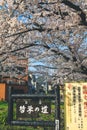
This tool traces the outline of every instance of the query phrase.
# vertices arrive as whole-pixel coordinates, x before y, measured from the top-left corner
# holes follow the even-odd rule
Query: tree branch
[[[87,26],[86,15],[80,7],[67,0],[62,0],[62,4],[63,3],[76,11],[77,11],[79,16],[80,16],[81,20],[80,22],[82,22],[80,23],[86,26]]]

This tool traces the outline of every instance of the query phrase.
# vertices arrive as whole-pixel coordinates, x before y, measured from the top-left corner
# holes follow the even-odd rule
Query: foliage
[[[6,125],[5,124],[7,120],[7,103],[4,102],[0,102],[0,124]]]
[[[0,58],[0,75],[6,77],[6,76],[13,77],[17,78],[19,73],[20,74],[25,75],[29,73],[24,73],[19,69],[21,65],[17,66],[17,64],[16,60],[11,57],[16,57],[17,60],[19,60],[19,57],[24,58],[29,58],[29,66],[35,67],[34,72],[36,74],[43,74],[44,76],[49,75],[51,80],[51,81],[56,82],[64,81],[73,80],[82,80],[82,79],[86,80],[87,78],[87,44],[86,46],[87,38],[87,4],[86,0],[47,0],[30,0],[0,0]],[[38,64],[34,64],[37,60]],[[55,76],[55,81],[54,79]]]

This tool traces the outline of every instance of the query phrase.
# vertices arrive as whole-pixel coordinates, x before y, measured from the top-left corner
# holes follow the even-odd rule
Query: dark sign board
[[[50,114],[51,112],[51,101],[50,100],[42,99],[24,99],[20,100],[22,99],[17,99],[16,104],[16,114],[17,118],[34,118],[39,117],[40,114]]]
[[[60,96],[59,92],[58,87],[55,87],[55,94],[46,94],[48,95],[44,94],[13,94],[12,91],[12,87],[9,87],[9,92],[8,109],[8,124],[12,125],[29,126],[34,126],[32,127],[40,126],[44,128],[47,127],[55,127],[55,130],[59,130],[60,126],[59,128],[60,124],[59,122],[60,116],[60,108],[59,110],[60,106]],[[15,111],[16,109],[16,113]],[[52,120],[51,118],[52,116]]]

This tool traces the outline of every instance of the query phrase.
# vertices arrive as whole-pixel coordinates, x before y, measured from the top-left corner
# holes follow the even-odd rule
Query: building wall
[[[6,84],[4,83],[0,83],[0,101],[3,100],[7,99],[6,98]]]
[[[12,74],[14,73],[14,71],[11,73],[8,72],[8,74],[6,75],[2,75],[2,79],[0,85],[0,100],[8,100],[8,90],[9,84],[12,88],[13,86],[13,91],[16,93],[23,93],[21,92],[26,93],[28,92],[28,85],[27,87],[28,79],[28,59],[26,58],[20,58],[19,56],[19,58],[15,56],[11,56],[9,59],[8,63],[6,63],[8,62],[4,63],[9,65],[10,63],[10,61],[14,61],[16,66],[22,67],[26,69],[24,70],[23,74],[25,75],[19,74],[18,73],[15,79]],[[5,74],[6,74],[6,72],[4,73]]]

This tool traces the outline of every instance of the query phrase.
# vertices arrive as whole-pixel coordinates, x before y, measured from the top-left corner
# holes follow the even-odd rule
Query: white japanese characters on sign
[[[25,108],[27,108],[23,105],[22,107],[21,105],[19,109],[20,113],[24,113],[25,112]]]
[[[47,113],[49,112],[47,111],[48,107],[47,104],[46,106],[42,106],[41,108],[41,112],[46,114]]]
[[[48,106],[47,105],[45,106],[46,105],[39,107],[35,107],[35,109],[32,105],[25,107],[24,105],[19,107],[19,111],[21,114],[27,112],[29,114],[31,114],[33,112],[40,112],[45,114],[48,113]]]
[[[47,102],[47,100],[42,100],[41,102],[41,99],[39,103],[39,100],[35,101],[34,101],[30,99],[30,100],[25,99],[23,100],[18,100],[17,103],[17,117],[25,117],[25,118],[29,116],[30,117],[31,116],[35,117],[36,116],[37,117],[39,113],[44,114],[50,114],[51,112],[51,106],[50,102]]]

